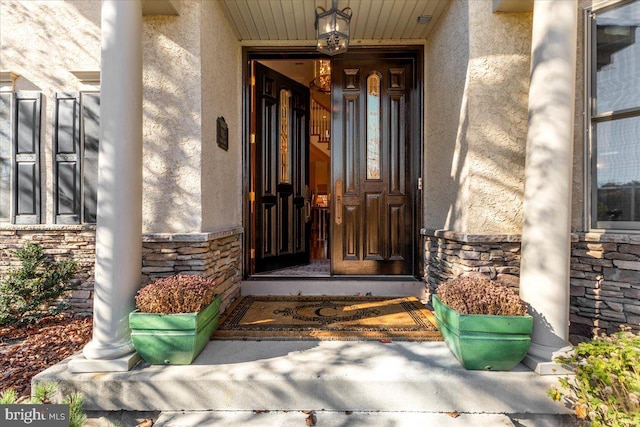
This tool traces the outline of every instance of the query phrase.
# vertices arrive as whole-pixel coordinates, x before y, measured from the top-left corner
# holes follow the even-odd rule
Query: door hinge
[[[251,144],[255,144],[255,133],[251,133],[250,136],[250,142]]]
[[[423,184],[422,177],[419,177],[417,182],[417,186],[418,190],[422,190],[423,188]]]
[[[250,249],[250,257],[251,259],[255,259],[255,249],[251,248],[253,249]]]
[[[255,192],[251,191],[250,193],[249,191],[248,197],[250,202],[254,202],[255,200]]]
[[[255,76],[251,76],[250,78],[249,85],[251,86],[255,86]]]

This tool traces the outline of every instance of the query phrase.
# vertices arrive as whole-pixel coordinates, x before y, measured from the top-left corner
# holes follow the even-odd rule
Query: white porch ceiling
[[[316,7],[321,6],[328,10],[332,5],[330,0],[220,0],[240,41],[247,42],[284,41],[310,41],[316,38],[314,25]],[[426,39],[449,0],[338,0],[338,9],[348,7],[352,8],[351,40],[393,40]],[[425,24],[418,22],[418,16],[431,15],[431,21]]]

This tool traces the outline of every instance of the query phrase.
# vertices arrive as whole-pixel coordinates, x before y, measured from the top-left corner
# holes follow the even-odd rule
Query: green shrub
[[[592,427],[623,427],[640,426],[640,335],[632,333],[629,328],[623,327],[622,331],[609,336],[603,335],[586,342],[581,343],[576,347],[572,356],[556,359],[560,363],[572,366],[576,377],[560,377],[561,390],[553,386],[548,393],[553,400],[563,400],[575,410],[577,416],[590,422]]]
[[[73,393],[63,398],[62,404],[69,405],[69,427],[81,427],[85,422],[87,417],[83,410],[84,398],[81,393]],[[36,384],[32,398],[22,403],[31,404],[47,404],[58,403],[53,401],[53,397],[57,390],[58,384],[55,382],[42,382]],[[4,391],[0,392],[0,404],[6,405],[19,403],[17,395],[13,389],[9,389]]]
[[[21,267],[17,269],[11,269],[6,276],[0,283],[0,325],[32,322],[47,316],[58,314],[69,306],[57,300],[67,289],[67,281],[72,277],[76,270],[76,263],[72,260],[65,260],[58,263],[50,261],[44,253],[41,245],[34,243],[28,243],[25,247],[14,252],[21,262]]]

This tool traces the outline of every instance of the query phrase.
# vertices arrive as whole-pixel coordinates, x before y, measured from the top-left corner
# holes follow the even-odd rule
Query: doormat
[[[369,297],[347,296],[246,296],[240,298],[228,309],[212,339],[217,340],[342,340],[351,341],[380,340],[413,341],[443,341],[442,335],[438,332],[433,314],[415,297]]]

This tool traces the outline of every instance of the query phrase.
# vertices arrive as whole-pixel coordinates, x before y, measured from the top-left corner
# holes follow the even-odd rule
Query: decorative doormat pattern
[[[415,297],[305,296],[246,296],[238,299],[227,311],[211,339],[217,340],[354,340],[358,341],[386,339],[400,341],[442,341],[442,337],[436,326],[434,315]]]

